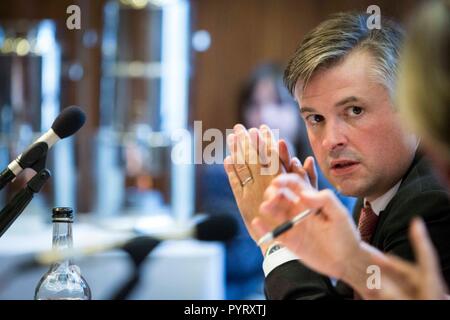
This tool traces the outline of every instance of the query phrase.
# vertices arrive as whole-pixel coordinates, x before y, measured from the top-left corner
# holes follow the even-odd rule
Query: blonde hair
[[[381,21],[381,29],[370,29],[367,25],[368,14],[362,13],[349,12],[335,14],[329,19],[323,22],[306,35],[290,60],[284,74],[284,81],[291,94],[294,94],[295,86],[300,79],[303,83],[303,90],[314,73],[322,69],[331,67],[352,51],[356,49],[366,49],[374,56],[374,73],[390,92],[392,98],[394,91],[398,58],[403,36],[403,29],[393,21],[383,17]]]
[[[411,20],[411,24],[402,54],[399,71],[397,104],[407,123],[415,132],[438,148],[442,155],[450,162],[450,135],[449,131],[450,113],[450,0],[427,2]]]

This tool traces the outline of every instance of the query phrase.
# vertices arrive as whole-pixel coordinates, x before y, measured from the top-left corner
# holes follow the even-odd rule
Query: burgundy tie
[[[378,217],[374,212],[371,207],[370,203],[366,201],[365,206],[361,209],[361,213],[359,218],[358,229],[360,233],[361,237],[362,240],[368,243],[370,243],[372,237],[374,232],[377,225]]]
[[[377,225],[378,217],[374,212],[371,207],[370,203],[366,201],[365,206],[361,209],[361,213],[359,218],[358,229],[361,235],[361,239],[367,243],[370,243],[372,237],[374,232]],[[360,300],[363,298],[354,290],[354,300]]]

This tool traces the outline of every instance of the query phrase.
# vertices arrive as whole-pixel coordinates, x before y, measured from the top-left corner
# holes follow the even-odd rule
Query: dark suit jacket
[[[413,261],[414,257],[408,236],[411,219],[415,216],[421,216],[424,220],[433,243],[438,252],[443,274],[448,286],[450,287],[450,205],[449,194],[437,181],[427,160],[417,153],[412,164],[403,178],[400,186],[396,194],[389,203],[384,211],[380,212],[379,220],[371,241],[371,244],[384,252],[389,252],[408,260]],[[340,280],[334,287],[329,278],[313,271],[298,261],[290,261],[276,268],[270,272],[265,281],[265,292],[268,299],[314,299],[353,298],[353,290]],[[362,198],[355,207],[354,213],[355,221],[359,220],[359,214],[362,204]]]

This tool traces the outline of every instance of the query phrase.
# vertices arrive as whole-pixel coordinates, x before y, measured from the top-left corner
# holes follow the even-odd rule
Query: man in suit
[[[364,298],[377,298],[377,291],[383,284],[381,278],[379,287],[367,285],[372,274],[371,267],[379,265],[379,259],[386,259],[380,252],[387,252],[413,261],[413,253],[409,245],[407,230],[413,217],[418,215],[424,220],[439,255],[444,280],[437,284],[444,286],[450,282],[450,205],[448,196],[437,182],[426,159],[418,153],[412,164],[403,177],[397,190],[384,209],[380,212],[372,232],[368,237],[361,227],[361,216],[362,200],[358,203],[354,214],[355,220],[359,222],[361,238],[353,224],[349,219],[345,209],[331,192],[323,191],[319,192],[311,191],[309,186],[296,174],[284,174],[274,179],[266,192],[266,200],[261,207],[261,213],[277,217],[278,224],[291,218],[306,207],[322,209],[320,214],[311,216],[276,241],[291,249],[296,257],[280,265],[269,272],[266,279],[266,293],[271,299],[304,298],[310,299],[338,297],[350,298],[354,297],[353,288]],[[254,224],[260,236],[272,228],[257,218]],[[296,201],[289,197],[279,196],[287,193],[297,195],[302,201]],[[334,287],[328,276],[341,280]],[[435,299],[444,298],[444,295],[431,297]],[[380,205],[375,199],[375,206]]]
[[[366,297],[368,270],[375,254],[369,243],[381,251],[393,253],[409,260],[413,259],[407,232],[411,218],[415,215],[423,217],[439,254],[442,270],[448,284],[450,280],[450,207],[448,195],[436,181],[425,159],[417,152],[418,139],[401,128],[401,121],[392,101],[399,49],[403,35],[401,29],[388,19],[383,19],[381,29],[368,29],[367,15],[350,13],[337,15],[321,24],[307,35],[291,60],[285,74],[285,81],[289,89],[299,103],[302,116],[306,123],[310,143],[323,173],[341,193],[361,198],[354,212],[360,234],[343,215],[334,215],[322,207],[323,214],[313,215],[283,236],[282,242],[289,243],[289,250],[278,244],[260,247],[265,257],[263,265],[266,276],[266,295],[272,299],[287,299],[291,298],[310,299],[339,297],[350,298],[356,296],[352,289],[339,280],[336,286],[325,274],[344,281]],[[249,150],[259,150],[258,143],[267,141],[262,133],[236,126],[228,141],[233,153],[224,162],[234,194],[247,227],[255,241],[263,232],[293,216],[308,204],[308,194],[301,194],[311,188],[309,180],[314,180],[314,161],[310,159],[302,166],[296,161],[286,161],[285,151],[280,150],[280,157],[286,169],[297,173],[267,176],[261,174],[261,165],[236,163],[236,158],[247,159]],[[327,219],[337,219],[339,228],[326,226]],[[258,204],[262,203],[264,190],[267,201],[262,205],[260,214]],[[333,198],[325,192],[325,197]]]

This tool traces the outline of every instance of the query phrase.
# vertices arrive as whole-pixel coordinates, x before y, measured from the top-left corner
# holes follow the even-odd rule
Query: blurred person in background
[[[439,177],[448,190],[450,190],[450,134],[449,130],[450,116],[450,1],[446,0],[425,3],[411,19],[408,35],[401,60],[398,90],[398,105],[407,125],[421,137],[424,150],[430,158]],[[439,266],[439,259],[423,223],[419,220],[410,225],[410,238],[415,251],[416,264],[412,264],[393,256],[388,258],[380,257],[375,262],[381,266],[382,276],[381,290],[374,290],[372,297],[380,299],[449,299],[448,291]]]

